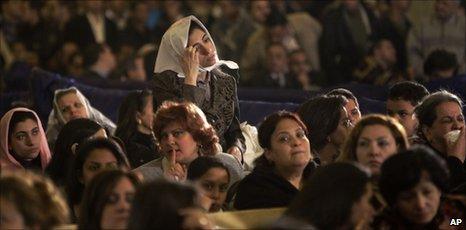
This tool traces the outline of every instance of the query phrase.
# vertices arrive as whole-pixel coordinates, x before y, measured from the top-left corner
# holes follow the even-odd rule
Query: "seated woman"
[[[237,94],[237,79],[230,75],[222,72],[221,67],[225,66],[237,73],[238,65],[230,61],[222,61],[218,58],[215,45],[208,31],[201,22],[195,16],[189,16],[180,19],[171,25],[163,36],[156,59],[154,71],[155,75],[153,79],[153,90],[158,108],[165,100],[187,100],[197,105],[206,114],[207,120],[215,129],[219,138],[223,151],[234,156],[242,163],[242,155],[245,151],[245,141],[240,128],[239,117],[239,106]]]
[[[212,157],[204,156],[199,157],[191,163],[188,169],[187,179],[194,182],[200,189],[206,209],[210,212],[216,212],[220,211],[225,210],[225,203],[230,180],[230,176],[227,168],[219,159]]]
[[[119,109],[117,128],[114,135],[119,138],[124,142],[126,149],[128,155],[127,155],[132,167],[137,167],[159,157],[156,147],[155,137],[152,131],[154,115],[153,108],[153,101],[152,92],[148,90],[130,92],[123,101]]]
[[[79,146],[74,160],[71,167],[67,170],[67,178],[65,190],[68,196],[68,202],[74,214],[79,214],[79,207],[84,189],[87,187],[92,178],[100,172],[111,169],[129,170],[130,166],[126,156],[117,143],[109,139],[98,138],[96,139],[87,141]]]
[[[440,91],[431,94],[424,98],[420,105],[415,108],[415,112],[419,122],[420,137],[424,139],[427,145],[446,161],[450,172],[450,190],[466,181],[466,132],[465,119],[462,111],[463,103],[459,97],[447,91]]]
[[[343,96],[317,96],[307,101],[298,108],[298,113],[300,117],[305,124],[309,132],[308,138],[311,143],[312,151],[318,163],[324,165],[334,162],[336,158],[340,155],[341,150],[346,139],[353,126],[348,116],[345,106],[348,102]]]
[[[35,169],[41,171],[45,170],[51,158],[51,154],[47,142],[41,122],[37,115],[34,111],[24,108],[16,108],[7,112],[2,118],[0,122],[0,134],[2,138],[0,138],[0,170],[2,171],[22,169]]]
[[[128,222],[132,203],[139,181],[135,175],[118,170],[108,170],[100,173],[94,177],[86,188],[82,200],[78,224],[78,229],[126,229]]]
[[[26,171],[17,171],[15,172],[2,172],[0,179],[0,229],[50,229],[69,223],[69,210],[65,200],[59,189],[55,187],[53,183],[45,177]]]
[[[379,182],[380,191],[389,205],[383,214],[376,218],[373,226],[377,229],[438,229],[444,220],[450,222],[450,218],[443,217],[442,202],[442,196],[448,189],[448,170],[446,166],[445,161],[438,156],[430,149],[421,147],[416,147],[408,150],[402,151],[386,160],[382,166]]]
[[[288,226],[288,228],[295,228],[313,227],[316,229],[369,229],[369,227],[375,212],[370,202],[372,195],[372,187],[370,183],[370,173],[357,165],[349,163],[334,163],[318,168],[306,183],[303,189],[292,203],[285,213],[284,217],[277,222],[278,227],[294,219],[291,223],[299,223],[294,226]]]
[[[87,118],[92,120],[103,126],[106,130],[110,132],[109,134],[113,134],[116,127],[114,123],[99,111],[91,106],[89,102],[79,90],[75,87],[71,87],[66,89],[56,90],[52,105],[54,106],[49,116],[46,133],[48,142],[50,147],[54,148],[56,139],[60,131],[66,123],[73,119],[82,118]]]
[[[214,156],[220,160],[228,169],[231,177],[230,184],[242,179],[243,171],[239,162],[231,155],[219,152],[218,143],[218,138],[212,126],[208,123],[204,114],[197,106],[189,102],[185,102],[181,103],[165,101],[157,111],[154,122],[154,131],[159,147],[160,152],[163,157],[152,161],[137,168],[135,170],[143,175],[145,181],[149,181],[164,177],[168,179],[183,181],[186,180],[187,170],[192,161],[201,156]]]
[[[338,88],[330,91],[325,95],[331,96],[334,95],[336,96],[341,95],[339,96],[344,96],[348,101],[345,106],[346,110],[347,110],[348,116],[353,125],[355,125],[361,118],[361,114],[358,101],[357,99],[352,92],[346,89],[342,88]]]
[[[249,209],[280,207],[287,206],[300,190],[308,171],[305,174],[305,169],[312,170],[315,166],[312,160],[309,141],[307,138],[307,128],[296,114],[284,111],[281,111],[267,116],[260,126],[258,132],[258,137],[260,145],[265,151],[255,162],[255,169],[241,181],[238,186],[234,203],[234,209]]]
[[[164,229],[200,229],[202,230],[215,229],[213,224],[202,210],[199,203],[199,196],[196,190],[193,186],[176,182],[172,182],[163,180],[158,180],[142,184],[137,190],[135,195],[128,225],[128,229],[137,230],[145,230],[149,228],[159,228],[163,226]]]
[[[87,118],[79,118],[70,121],[63,127],[58,136],[55,145],[54,153],[51,161],[46,170],[46,172],[55,183],[57,186],[64,186],[66,179],[66,172],[71,165],[76,155],[76,150],[78,146],[88,139],[99,138],[107,138],[105,129],[97,123]]]

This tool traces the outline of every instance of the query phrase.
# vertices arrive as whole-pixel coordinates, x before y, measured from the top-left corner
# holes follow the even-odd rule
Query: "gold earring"
[[[142,121],[139,119],[137,119],[138,126],[139,125],[141,125]]]

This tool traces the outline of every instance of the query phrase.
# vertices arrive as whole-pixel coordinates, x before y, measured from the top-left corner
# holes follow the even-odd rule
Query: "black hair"
[[[322,95],[310,99],[299,107],[297,112],[309,131],[308,137],[311,144],[312,149],[319,152],[328,142],[327,137],[337,129],[341,118],[341,110],[348,101],[342,96],[328,96]]]
[[[265,26],[269,28],[277,26],[285,26],[288,24],[288,20],[285,14],[282,13],[273,7],[271,8],[271,12],[267,17],[267,18],[265,22]]]
[[[429,95],[424,98],[421,103],[415,109],[415,113],[419,121],[419,126],[425,125],[431,127],[433,123],[437,117],[436,111],[436,107],[445,102],[454,102],[458,104],[461,109],[463,105],[462,100],[457,96],[445,90],[440,90]]]
[[[186,184],[181,184],[173,182],[169,182],[164,180],[159,180],[144,184],[137,189],[128,224],[128,229],[135,230],[144,230],[148,228],[148,226],[163,226],[164,229],[182,229],[183,217],[179,211],[186,208],[192,208],[197,206],[196,201],[197,194],[195,188]]]
[[[97,62],[101,53],[102,53],[107,45],[103,44],[94,43],[92,44],[91,44],[84,49],[83,58],[83,65],[86,69],[87,68],[91,66]]]
[[[13,131],[16,127],[16,126],[19,122],[23,122],[29,119],[30,119],[38,123],[36,116],[31,112],[29,111],[15,111],[12,116],[9,123],[8,132],[8,139],[9,141],[11,136],[13,132]]]
[[[82,176],[84,163],[92,151],[96,149],[108,149],[114,156],[117,160],[118,168],[125,169],[129,170],[131,168],[125,154],[119,145],[115,142],[109,139],[99,138],[87,141],[86,141],[78,147],[76,155],[71,167],[68,170],[67,176],[68,176],[65,190],[68,195],[69,200],[69,204],[71,208],[81,202],[82,194],[84,190],[84,185],[79,181]]]
[[[194,29],[198,29],[202,31],[204,31],[204,30],[197,22],[193,21],[191,21],[188,33],[190,36],[191,34]]]
[[[65,184],[66,174],[65,175],[66,170],[70,168],[73,160],[75,156],[71,149],[74,144],[78,144],[78,146],[83,142],[100,130],[105,128],[93,120],[85,118],[77,118],[79,119],[74,119],[65,124],[59,133],[56,142],[55,141],[54,153],[50,163],[49,164],[46,169],[46,172],[56,184],[61,186]]]
[[[418,83],[411,81],[403,81],[405,82],[400,82],[393,85],[389,90],[388,99],[396,101],[397,100],[403,100],[408,101],[410,102],[412,106],[416,106],[421,102],[423,98],[429,95],[429,91],[422,85]]]
[[[448,181],[449,175],[447,166],[444,160],[433,152],[431,149],[421,146],[416,146],[407,150],[401,151],[387,159],[382,165],[379,180],[379,187],[382,194],[389,206],[393,207],[395,205],[398,195],[402,192],[411,189],[419,183],[424,172],[429,173],[429,178],[441,192],[446,192],[448,188]]]
[[[440,71],[452,69],[454,70],[454,76],[457,73],[459,66],[457,58],[455,54],[451,52],[442,49],[438,49],[433,51],[428,55],[428,56],[424,62],[423,68],[424,70],[424,74],[430,76],[434,76],[438,70],[439,71]]]
[[[229,180],[230,182],[230,174],[228,168],[217,158],[210,156],[200,156],[190,163],[187,174],[187,179],[194,181],[200,178],[212,168],[220,168],[226,171],[228,175]]]
[[[348,100],[354,100],[355,103],[358,108],[359,106],[358,100],[355,96],[351,91],[343,88],[336,88],[326,93],[327,96],[331,96],[333,95],[337,96],[338,95],[343,96]]]
[[[363,195],[367,192],[367,186],[370,181],[370,174],[362,169],[354,163],[349,163],[337,162],[318,168],[305,184],[302,190],[291,204],[285,215],[310,223],[318,229],[326,230],[327,229],[338,229],[348,224],[351,216],[353,205],[360,200]]]
[[[104,209],[108,202],[108,198],[111,194],[113,190],[121,180],[125,178],[129,179],[132,184],[135,188],[139,185],[139,180],[136,176],[131,173],[125,172],[121,170],[106,170],[108,171],[101,172],[94,177],[86,188],[84,192],[82,202],[80,208],[80,212],[78,224],[78,229],[101,229],[101,224],[102,214]]]

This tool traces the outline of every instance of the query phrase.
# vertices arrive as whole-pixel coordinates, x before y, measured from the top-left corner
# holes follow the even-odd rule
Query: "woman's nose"
[[[369,147],[370,155],[373,155],[374,156],[379,154],[379,150],[380,150],[377,144],[378,143],[371,143]]]

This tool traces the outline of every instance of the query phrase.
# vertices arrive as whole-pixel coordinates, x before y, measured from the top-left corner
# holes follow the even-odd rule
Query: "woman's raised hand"
[[[181,67],[184,73],[185,77],[184,83],[190,85],[196,86],[198,73],[199,65],[199,61],[198,56],[199,58],[198,49],[192,46],[188,46],[184,51],[181,57],[180,56],[180,61]]]
[[[169,162],[169,168],[165,170],[164,169],[164,174],[167,179],[170,179],[176,181],[182,181],[186,180],[187,174],[187,168],[186,166],[176,162],[176,155],[175,150],[171,151],[167,154],[167,158]]]
[[[447,145],[447,152],[448,156],[452,156],[456,157],[462,161],[460,162],[464,162],[466,157],[466,130],[463,128],[460,132],[460,134],[458,138],[455,142],[452,142],[447,139],[447,137],[444,137]]]

